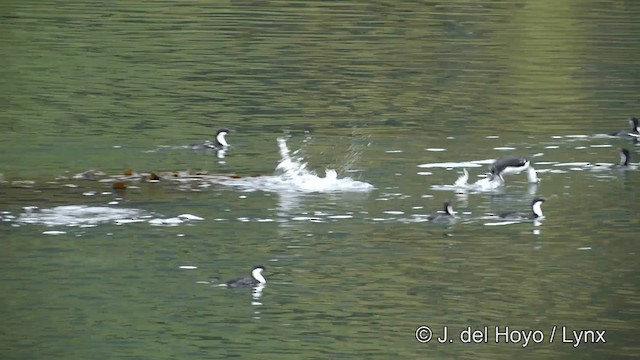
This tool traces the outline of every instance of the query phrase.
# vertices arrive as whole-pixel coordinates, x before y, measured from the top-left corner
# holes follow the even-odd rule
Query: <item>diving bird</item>
[[[501,180],[504,181],[503,175],[514,174],[518,174],[525,170],[529,168],[530,164],[529,160],[523,157],[518,157],[515,156],[511,157],[506,157],[498,159],[490,166],[490,170],[492,175],[500,177]]]

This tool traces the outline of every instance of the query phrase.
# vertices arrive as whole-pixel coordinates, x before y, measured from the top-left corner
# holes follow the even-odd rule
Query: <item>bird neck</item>
[[[266,280],[261,273],[262,273],[262,269],[254,269],[252,272],[252,277],[261,284],[266,284]]]
[[[221,145],[225,147],[228,146],[228,143],[227,143],[225,138],[226,134],[225,132],[220,132],[222,133],[217,134],[216,139],[217,142]]]

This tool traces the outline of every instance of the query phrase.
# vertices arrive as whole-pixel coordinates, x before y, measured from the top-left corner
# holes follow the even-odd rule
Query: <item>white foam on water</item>
[[[590,135],[577,134],[575,135],[566,135],[563,137],[568,138],[588,138],[589,136]]]
[[[141,219],[118,219],[114,221],[116,225],[123,225],[133,223],[141,222],[145,222],[147,220]]]
[[[335,219],[346,219],[353,218],[353,216],[351,215],[330,215],[332,216],[328,216],[328,218]]]
[[[50,226],[71,226],[92,225],[121,220],[126,220],[137,219],[145,213],[141,210],[137,209],[118,208],[103,206],[71,205],[67,205],[46,209],[39,209],[32,207],[25,207],[25,212],[21,214],[16,218],[15,222],[23,224],[40,224]]]
[[[176,226],[181,224],[187,221],[182,219],[178,217],[171,217],[173,218],[168,218],[164,219],[160,218],[155,218],[148,221],[149,224],[153,226]]]
[[[319,218],[315,217],[299,216],[295,216],[297,217],[292,217],[291,220],[298,221],[304,221],[315,220],[319,220]]]
[[[195,215],[189,214],[180,214],[182,215],[178,215],[178,218],[186,220],[196,220],[201,221],[205,219],[203,218]]]
[[[553,166],[558,167],[583,167],[588,166],[591,164],[588,162],[568,162],[566,163],[558,163],[553,165]]]
[[[424,168],[454,168],[477,167],[481,167],[483,163],[478,162],[474,161],[470,161],[466,162],[453,162],[431,163],[421,164],[417,167]]]
[[[491,222],[485,223],[482,225],[489,226],[498,226],[516,224],[521,223],[518,221],[502,221],[500,222]]]
[[[317,175],[314,171],[307,169],[307,164],[302,157],[292,158],[284,138],[277,138],[281,159],[276,168],[276,174],[271,176],[262,176],[237,179],[229,179],[221,183],[225,185],[239,187],[249,191],[261,190],[264,191],[283,192],[290,191],[310,193],[315,192],[367,192],[373,189],[373,185],[365,182],[354,180],[349,177],[339,178],[336,170],[326,168],[324,177]]]

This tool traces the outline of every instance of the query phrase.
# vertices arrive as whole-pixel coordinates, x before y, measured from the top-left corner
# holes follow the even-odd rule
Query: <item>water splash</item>
[[[302,157],[298,157],[299,149],[291,153],[284,138],[278,138],[277,141],[281,159],[276,168],[274,176],[262,176],[250,178],[232,179],[224,182],[225,185],[235,186],[243,188],[250,191],[260,190],[281,192],[285,191],[306,192],[367,192],[373,189],[372,185],[368,183],[351,179],[350,177],[339,178],[336,170],[332,169],[326,169],[324,177],[319,176],[313,171],[308,169],[307,164]]]
[[[468,182],[469,178],[469,174],[466,168],[463,168],[463,174],[458,177],[453,185],[433,185],[432,188],[438,190],[452,190],[463,191],[467,190],[483,192],[493,192],[500,189],[504,186],[504,180],[499,176],[495,176],[490,173],[485,174],[485,177],[472,183]],[[534,194],[538,186],[536,186],[540,181],[537,175],[537,171],[532,166],[528,166],[526,170],[527,180],[530,186],[530,193],[533,189]]]
[[[497,189],[504,185],[503,181],[501,180],[499,176],[492,176],[491,174],[487,174],[486,177],[476,181],[473,183],[468,183],[469,175],[466,169],[467,168],[463,168],[463,174],[454,182],[454,187],[466,189],[470,190],[483,191],[492,191]]]
[[[463,169],[463,174],[457,178],[453,185],[432,185],[431,188],[435,190],[443,190],[466,191],[493,192],[502,188],[504,184],[498,176],[491,176],[491,174],[486,174],[485,177],[472,183],[468,183],[469,178],[469,174],[465,167]]]

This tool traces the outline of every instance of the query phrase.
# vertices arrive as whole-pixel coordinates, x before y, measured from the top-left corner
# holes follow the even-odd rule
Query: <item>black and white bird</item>
[[[197,150],[202,149],[206,149],[223,150],[229,147],[229,145],[225,137],[231,131],[226,128],[222,128],[217,131],[215,139],[213,141],[207,140],[203,143],[191,145],[192,149]]]
[[[466,169],[463,169],[463,174],[454,182],[453,187],[481,191],[492,191],[501,187],[505,184],[504,175],[511,174],[517,174],[523,171],[527,171],[528,183],[539,183],[536,170],[530,164],[529,160],[523,157],[506,157],[497,160],[489,167],[490,173],[486,174],[485,178],[478,180],[473,183],[468,183],[469,175]]]
[[[539,198],[533,198],[531,205],[531,212],[508,212],[500,214],[499,213],[499,217],[506,219],[519,220],[535,220],[544,217],[541,208],[542,203],[546,200]]]
[[[506,157],[498,159],[490,166],[491,175],[500,177],[501,180],[504,181],[503,175],[518,174],[530,167],[530,161],[523,157],[517,157]]]
[[[443,210],[439,212],[432,214],[427,217],[427,220],[436,223],[450,223],[455,222],[456,218],[455,213],[451,204],[449,200],[444,202]]]
[[[266,280],[262,273],[265,269],[265,267],[261,265],[257,265],[252,269],[251,274],[251,278],[238,278],[230,280],[226,282],[227,287],[233,288],[238,287],[251,287],[259,285],[263,285],[266,284]]]
[[[607,170],[611,169],[616,170],[633,170],[637,169],[637,165],[630,163],[631,158],[631,154],[629,150],[622,148],[619,153],[620,159],[619,163],[615,164],[608,164],[598,163],[591,165],[592,164],[587,165],[593,170]]]
[[[635,140],[637,140],[640,136],[640,127],[638,118],[633,117],[629,119],[629,121],[631,128],[630,130],[623,130],[615,131],[608,134],[611,136],[615,136],[627,138],[631,138]]]

